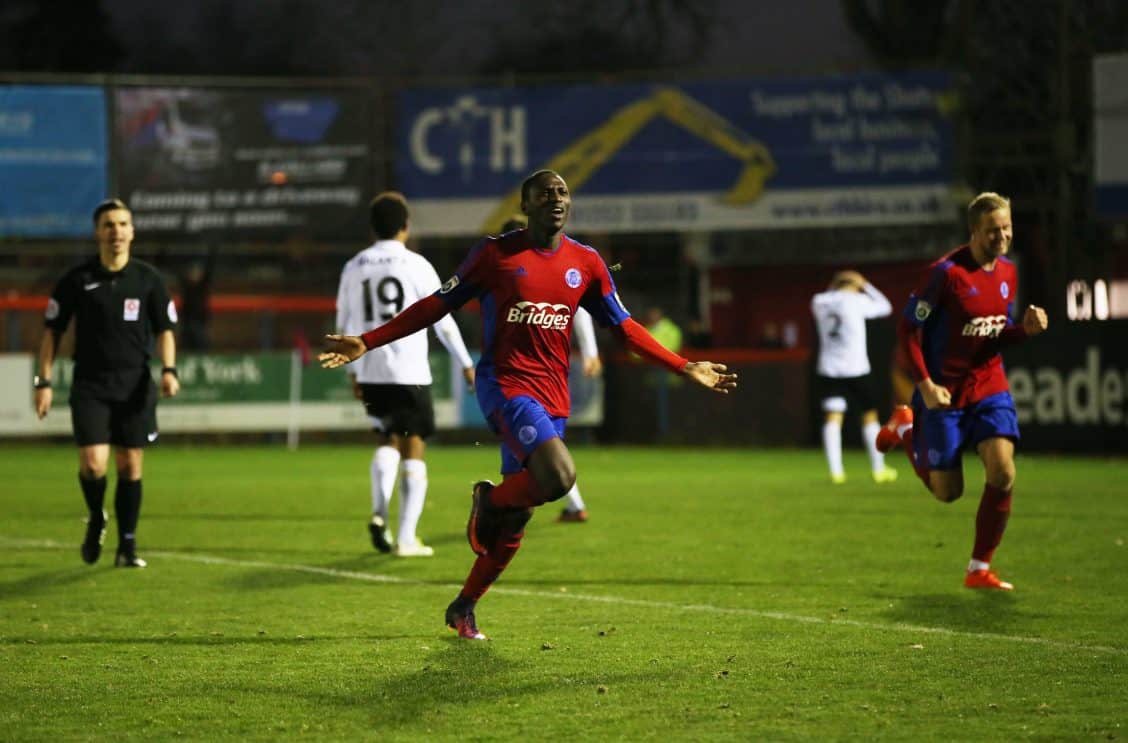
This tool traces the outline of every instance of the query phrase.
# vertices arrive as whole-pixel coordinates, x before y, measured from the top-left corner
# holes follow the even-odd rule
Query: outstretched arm
[[[369,350],[405,337],[434,324],[450,311],[450,306],[436,295],[430,295],[413,304],[387,323],[367,332],[360,336],[350,336],[333,334],[326,336],[327,350],[318,356],[321,366],[328,369],[340,367],[357,359]]]
[[[692,362],[662,347],[644,327],[632,319],[628,318],[612,328],[617,337],[630,349],[646,360],[666,368],[675,373],[680,373],[703,386],[725,394],[737,386],[737,375],[728,373],[725,365],[706,361]]]

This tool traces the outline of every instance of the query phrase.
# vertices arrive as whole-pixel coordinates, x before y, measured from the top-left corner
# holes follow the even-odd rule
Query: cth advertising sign
[[[400,97],[396,155],[397,185],[413,199],[417,235],[474,235],[495,230],[520,207],[519,184],[531,171],[546,167],[561,173],[574,193],[572,229],[610,232],[768,228],[943,222],[952,220],[953,128],[948,112],[954,102],[951,81],[942,73],[674,84],[589,85],[409,90]]]

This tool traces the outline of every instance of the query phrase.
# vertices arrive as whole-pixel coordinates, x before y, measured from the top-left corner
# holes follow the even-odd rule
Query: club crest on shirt
[[[1010,290],[1008,282],[1004,281],[1000,285],[1000,292],[1001,296],[1005,299],[1009,297]]]
[[[576,288],[580,286],[582,279],[580,272],[574,268],[569,268],[565,273],[565,283],[571,288]]]
[[[923,322],[928,319],[932,311],[931,305],[926,300],[918,300],[915,308],[914,315],[915,319],[919,322]]]
[[[448,293],[457,287],[460,282],[458,276],[454,275],[449,278],[440,288],[440,293],[444,294]]]
[[[141,304],[139,298],[125,298],[123,306],[123,321],[137,321],[139,318],[140,308]]]

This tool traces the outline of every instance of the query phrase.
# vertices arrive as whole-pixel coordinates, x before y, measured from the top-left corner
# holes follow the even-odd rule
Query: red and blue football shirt
[[[975,260],[968,245],[963,245],[931,264],[926,276],[911,295],[902,320],[902,337],[910,363],[910,373],[917,382],[927,376],[950,391],[952,408],[964,407],[996,393],[1009,390],[999,351],[1003,345],[1025,336],[1023,329],[1013,323],[1013,315],[1017,284],[1017,272],[1013,263],[1004,257],[997,258],[993,270],[984,269]]]
[[[620,324],[631,316],[619,299],[610,272],[597,251],[562,234],[558,248],[547,252],[529,240],[527,230],[519,230],[494,237],[486,237],[473,249],[452,278],[436,293],[453,311],[475,297],[479,300],[483,332],[482,356],[478,364],[476,384],[480,403],[487,415],[509,399],[525,395],[537,400],[551,416],[567,417],[570,410],[568,379],[572,325],[577,306],[582,305],[602,327]]]

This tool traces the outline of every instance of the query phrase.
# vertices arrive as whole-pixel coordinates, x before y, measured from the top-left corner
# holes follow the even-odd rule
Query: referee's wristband
[[[40,377],[37,375],[33,377],[33,389],[48,389],[52,387],[52,383],[50,379]]]
[[[178,374],[177,368],[174,366],[167,366],[162,368],[161,373],[162,375],[167,374],[171,374],[175,378],[179,379]]]

